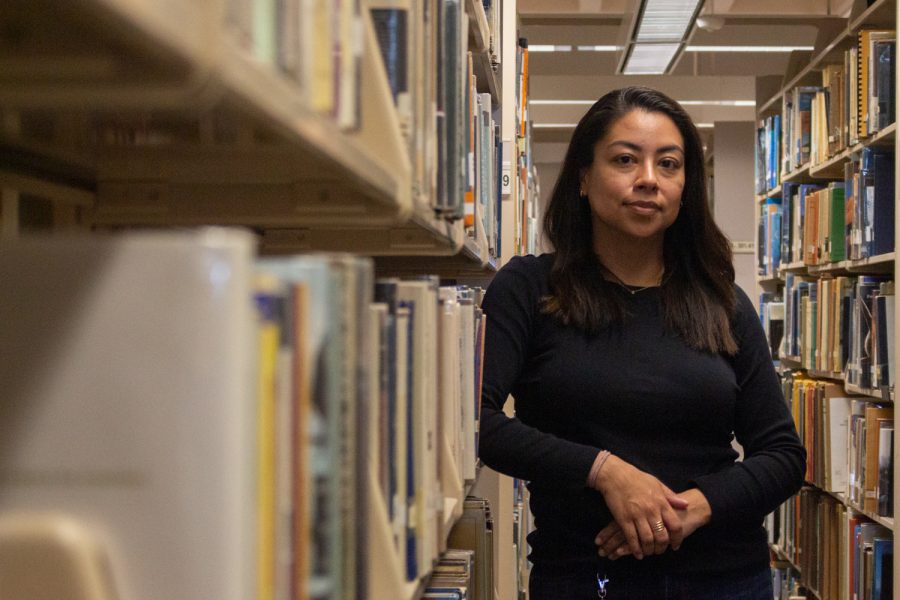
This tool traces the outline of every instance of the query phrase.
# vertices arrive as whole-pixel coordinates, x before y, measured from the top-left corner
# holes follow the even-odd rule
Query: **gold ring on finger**
[[[665,525],[663,521],[656,521],[658,522],[654,523],[652,527],[655,532],[661,532],[665,529]]]

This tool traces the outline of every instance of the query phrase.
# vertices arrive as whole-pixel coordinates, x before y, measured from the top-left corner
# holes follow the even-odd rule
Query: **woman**
[[[751,302],[735,284],[729,243],[713,222],[707,203],[702,148],[697,130],[684,110],[664,94],[645,88],[627,88],[604,95],[577,124],[545,217],[544,229],[556,253],[514,258],[495,277],[482,304],[490,321],[486,342],[480,456],[489,467],[529,482],[536,529],[529,537],[532,565],[531,600],[695,598],[769,600],[772,596],[767,539],[762,523],[765,516],[801,487],[806,457],[780,389],[765,337]],[[509,393],[516,397],[516,418],[508,418],[501,409]],[[743,446],[744,460],[738,463],[733,437]]]

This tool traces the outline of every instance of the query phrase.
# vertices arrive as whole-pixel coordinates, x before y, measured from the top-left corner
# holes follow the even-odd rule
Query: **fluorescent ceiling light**
[[[624,53],[624,63],[620,63],[621,74],[665,74],[672,65],[675,58],[683,48],[687,37],[703,3],[703,0],[642,0],[637,20]]]
[[[529,53],[538,52],[572,52],[572,45],[534,45],[529,45],[527,49],[528,49]]]
[[[685,37],[699,9],[700,0],[644,0],[636,33],[634,38],[635,42],[681,42]]]
[[[580,45],[576,47],[578,51],[583,52],[614,52],[619,50],[619,47],[614,45]]]
[[[695,123],[696,128],[712,128],[714,127],[714,123],[708,123],[702,122],[704,123]]]
[[[814,50],[814,46],[686,46],[685,52],[752,52],[775,53],[785,53],[795,51],[810,51]]]
[[[664,74],[677,53],[681,45],[680,43],[657,44],[643,44],[635,43],[632,48],[622,72],[627,75],[644,74]]]

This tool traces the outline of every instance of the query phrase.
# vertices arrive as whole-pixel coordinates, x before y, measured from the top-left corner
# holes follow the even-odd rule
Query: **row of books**
[[[894,226],[894,193],[895,187],[894,152],[868,147],[857,154],[851,154],[844,166],[844,180],[823,185],[785,183],[782,187],[783,212],[780,249],[780,261],[786,263],[801,261],[808,265],[818,265],[845,260],[857,260],[876,256],[893,251],[895,237]]]
[[[767,277],[777,276],[781,266],[800,262],[809,266],[817,266],[849,260],[858,260],[881,255],[893,251],[895,237],[894,214],[895,173],[893,152],[867,147],[851,155],[844,164],[844,180],[823,185],[790,183],[781,184],[781,196],[769,197],[761,204],[758,225],[758,274]]]
[[[370,6],[384,65],[412,167],[414,197],[426,199],[437,213],[451,220],[464,219],[470,237],[484,239],[496,257],[499,246],[500,156],[500,136],[494,117],[497,102],[484,89],[486,82],[479,81],[475,74],[473,53],[469,51],[469,22],[462,0],[429,0],[423,3],[374,2]]]
[[[529,507],[529,493],[526,481],[516,478],[513,482],[513,535],[518,578],[517,579],[518,598],[527,598],[530,572],[530,562],[528,558],[529,548],[526,537],[535,529],[533,516]]]
[[[499,0],[481,0],[482,6],[485,12],[489,34],[489,56],[492,63],[499,63],[500,47],[499,49],[502,18],[502,2]]]
[[[775,555],[771,563],[771,566],[774,600],[804,600],[806,596],[802,595],[800,578],[797,572],[790,563]]]
[[[893,405],[876,404],[869,399],[849,396],[839,383],[807,378],[802,372],[790,372],[784,376],[783,391],[791,408],[800,437],[807,450],[807,470],[804,479],[824,491],[840,495],[851,505],[872,514],[887,517],[893,517]]]
[[[490,504],[486,499],[470,496],[465,501],[463,512],[450,532],[447,543],[449,548],[441,557],[434,568],[423,597],[446,600],[493,600],[494,578],[493,554],[494,540],[493,519]]]
[[[787,273],[783,292],[784,304],[784,334],[780,349],[781,356],[797,360],[802,368],[838,376],[854,386],[891,391],[894,385],[895,357],[894,322],[895,301],[894,282],[886,276],[869,275],[811,278]]]
[[[524,38],[519,38],[517,48],[517,65],[516,96],[518,100],[516,108],[516,149],[518,157],[515,174],[515,181],[510,183],[517,186],[516,205],[517,221],[520,225],[516,233],[515,247],[517,254],[533,254],[537,252],[538,208],[537,204],[540,192],[538,175],[534,160],[532,141],[532,123],[529,117],[530,109],[528,102],[529,78],[528,66],[529,62],[528,41]]]
[[[310,255],[260,260],[258,271],[275,282],[257,291],[261,330],[267,336],[260,353],[261,374],[272,381],[261,388],[259,430],[260,598],[284,597],[279,581],[289,589],[296,559],[305,553],[330,557],[330,572],[310,572],[310,590],[326,590],[326,580],[345,589],[321,597],[365,597],[364,586],[369,579],[363,541],[370,530],[364,520],[370,515],[368,487],[372,478],[390,524],[397,558],[404,563],[407,579],[412,581],[429,572],[446,536],[445,498],[462,499],[464,485],[475,480],[484,316],[476,305],[478,290],[441,285],[436,277],[412,281],[379,279],[372,283],[372,261],[347,255]],[[299,473],[306,495],[291,495]],[[293,430],[278,430],[285,421],[298,424]],[[307,533],[310,539],[294,540],[298,531]],[[297,525],[298,514],[310,519],[305,525]],[[284,362],[277,360],[280,351],[289,355]],[[295,463],[298,452],[310,455]]]
[[[0,361],[5,390],[3,472],[0,488],[0,511],[50,511],[67,515],[97,534],[121,595],[136,598],[395,598],[399,587],[429,574],[463,508],[466,487],[476,476],[481,353],[486,317],[479,311],[480,290],[441,285],[433,276],[413,281],[374,279],[371,260],[339,254],[258,259],[255,237],[244,231],[214,228],[197,231],[147,232],[104,237],[6,240],[0,255],[0,301],[0,347],[17,361]],[[397,581],[377,571],[395,569]],[[173,561],[172,544],[185,550]]]
[[[781,180],[781,126],[782,118],[780,114],[776,114],[767,117],[762,120],[756,130],[755,151],[755,194],[764,194],[778,186]]]
[[[793,566],[799,568],[801,586],[794,586],[797,596],[834,600],[887,600],[892,598],[893,556],[893,534],[891,530],[868,519],[829,494],[807,487],[785,503],[767,519],[770,533],[770,542],[780,549]],[[808,596],[803,592],[804,588],[812,593]]]
[[[275,69],[293,83],[304,104],[313,110],[334,119],[341,128],[352,129],[359,125],[360,111],[360,72],[362,45],[358,39],[362,28],[359,2],[336,2],[329,0],[306,2],[302,0],[226,0],[225,7],[226,32],[235,45],[259,63]]]
[[[842,63],[823,66],[821,86],[799,86],[783,94],[781,114],[767,117],[758,124],[756,143],[756,194],[764,194],[780,185],[783,175],[797,171],[803,167],[822,164],[847,148],[863,141],[895,122],[895,31],[866,29],[858,32],[856,43],[844,53]]]
[[[822,86],[800,88],[795,100],[803,107],[810,103],[810,136],[809,163],[811,167],[821,164],[847,147],[862,141],[895,122],[895,55],[896,31],[866,29],[858,32],[856,44],[844,52],[842,64],[827,65],[822,72]],[[797,169],[802,163],[791,162],[791,170]],[[795,153],[794,158],[804,159]]]
[[[306,3],[296,0],[228,0],[226,7],[226,32],[254,62],[270,66],[295,84],[304,104],[337,122],[345,130],[360,126],[360,88],[363,21],[371,18],[403,138],[408,152],[414,198],[448,220],[465,219],[469,236],[489,246],[494,256],[499,253],[501,144],[496,113],[499,99],[487,94],[487,82],[477,80],[470,45],[469,20],[464,0],[429,0],[423,3],[390,1],[369,3],[366,13],[361,13],[359,2],[340,3],[325,1]],[[488,26],[499,26],[499,8],[487,1]],[[498,64],[494,54],[490,65]]]

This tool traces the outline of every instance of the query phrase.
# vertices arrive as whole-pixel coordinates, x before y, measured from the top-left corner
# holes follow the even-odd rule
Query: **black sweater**
[[[657,287],[632,295],[614,284],[610,287],[625,298],[630,315],[621,328],[592,337],[541,312],[539,301],[549,293],[549,275],[554,255],[515,257],[494,277],[482,304],[487,317],[479,455],[486,464],[503,473],[529,481],[536,531],[529,536],[533,562],[597,560],[593,538],[612,519],[601,494],[586,487],[586,478],[601,448],[655,476],[678,493],[694,486],[704,493],[712,509],[711,522],[686,538],[680,550],[638,561],[630,557],[617,561],[619,568],[659,569],[701,573],[761,568],[768,564],[768,550],[762,522],[765,516],[800,488],[805,468],[805,454],[782,394],[762,327],[749,298],[737,287],[738,306],[731,326],[740,350],[732,357],[693,350],[677,337],[665,331]],[[510,393],[515,398],[516,418],[508,418],[501,409]],[[744,449],[743,462],[731,445],[734,436]]]

